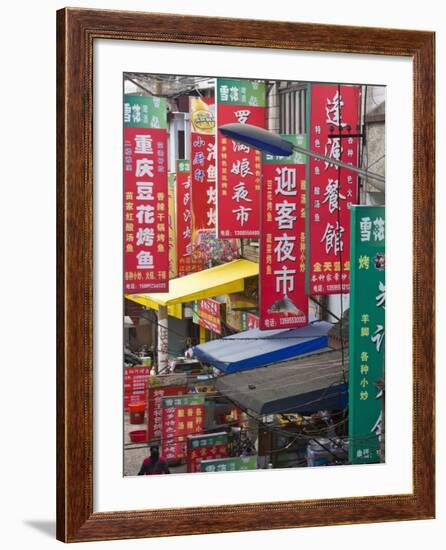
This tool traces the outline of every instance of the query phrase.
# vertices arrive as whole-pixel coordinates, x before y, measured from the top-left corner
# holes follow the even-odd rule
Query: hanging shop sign
[[[228,434],[225,432],[218,432],[220,433],[206,434],[202,434],[194,436],[189,436],[187,439],[187,472],[192,473],[199,472],[202,462],[207,460],[227,457],[228,453]]]
[[[217,233],[219,237],[254,238],[259,237],[260,209],[261,153],[248,146],[225,137],[217,131]],[[264,128],[266,123],[265,94],[265,82],[257,81],[226,79],[217,79],[217,127],[231,123],[246,123]]]
[[[147,396],[147,382],[150,376],[150,368],[146,366],[140,366],[126,367],[124,370],[124,410],[128,412],[128,407],[130,403],[141,402],[146,402]]]
[[[173,279],[177,277],[177,243],[176,226],[177,222],[176,217],[175,193],[176,183],[176,173],[169,173],[168,178],[168,224],[169,232],[168,230],[169,254],[169,279]]]
[[[251,329],[260,328],[260,317],[257,315],[251,313],[247,313],[246,317],[247,319],[247,329]]]
[[[196,314],[194,317],[199,325],[220,335],[222,331],[221,322],[221,303],[211,298],[201,299],[194,302],[194,313],[196,310]]]
[[[192,255],[181,258],[178,264],[178,277],[180,277],[193,273],[200,271],[205,268],[204,262],[200,258],[193,254]]]
[[[204,405],[205,397],[197,394],[190,394],[163,398],[162,403],[162,453],[167,460],[174,461],[185,458],[187,454],[187,436],[199,433],[203,430],[204,420]]]
[[[124,97],[124,103],[123,107],[124,115],[124,127],[149,128],[158,129],[167,128],[167,104],[165,98],[153,96],[143,96],[127,94]]]
[[[257,469],[257,456],[248,456],[246,457],[232,457],[220,459],[203,460],[200,465],[200,472],[215,472],[236,471]]]
[[[190,156],[191,162],[192,202],[193,230],[208,229],[215,232],[216,220],[216,142],[215,105],[214,98],[204,97],[189,97],[190,115],[190,127],[191,133],[190,140],[191,152]]]
[[[347,169],[338,167],[328,162],[309,158],[309,181],[307,197],[307,293],[311,295],[320,295],[348,293],[350,286],[350,207],[358,201],[357,176]],[[318,84],[311,84],[308,89],[309,99],[309,149],[324,156],[358,167],[360,138],[351,135],[360,134],[360,102],[361,94],[359,86],[345,86]]]
[[[185,394],[187,390],[187,381],[185,375],[171,374],[170,375],[150,376],[147,382],[148,418],[148,437],[149,441],[154,440],[160,440],[162,437],[163,420],[162,415],[162,402],[164,397]]]
[[[260,317],[257,315],[245,311],[241,311],[241,316],[240,320],[241,328],[242,331],[260,328]]]
[[[190,160],[178,160],[176,167],[176,230],[177,252],[177,273],[179,277],[197,271],[201,270],[201,264],[195,261],[192,255],[192,189],[190,169]]]
[[[135,96],[125,96],[124,103],[124,258],[124,286],[126,294],[134,294],[140,292],[168,292],[169,267],[167,143],[166,115],[166,100],[162,98]]]
[[[308,325],[308,297],[305,292],[305,283],[306,237],[305,233],[306,205],[306,159],[297,153],[287,157],[264,156],[262,168],[263,180],[261,195],[262,212],[261,219],[260,258],[260,329],[293,328]],[[302,135],[282,135],[285,140],[306,148],[306,138]]]
[[[354,206],[351,211],[352,235],[351,258],[352,263],[349,323],[350,360],[349,369],[349,458],[352,463],[360,463],[379,462],[381,441],[384,431],[382,424],[383,394],[384,367],[385,307],[385,208],[380,206]]]

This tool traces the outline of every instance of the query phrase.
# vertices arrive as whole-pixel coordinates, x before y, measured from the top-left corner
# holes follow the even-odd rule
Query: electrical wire
[[[340,243],[338,247],[338,253],[340,265],[340,276],[341,280],[340,297],[340,305],[341,311],[339,324],[341,347],[342,364],[344,383],[346,383],[346,378],[344,362],[344,349],[343,326],[343,317],[344,313],[343,302],[343,271],[342,256],[341,225],[340,202],[341,172],[341,168],[339,165],[338,170],[337,202],[337,216],[338,228]],[[341,94],[340,84],[338,83],[338,131],[341,136],[342,130]],[[342,140],[339,136],[339,161],[342,161]]]
[[[241,334],[234,331],[235,333],[215,340],[225,340],[225,342],[232,341],[261,341],[266,340],[271,341],[308,339],[321,337],[321,334],[298,336],[300,335],[288,336],[279,336],[273,335],[262,337],[245,337],[247,338],[240,337],[230,338],[235,334]],[[191,338],[179,333],[174,330],[148,318],[142,315],[132,315],[130,316],[145,320],[164,329],[173,334],[183,339]],[[284,328],[285,329],[268,329],[268,331],[281,330],[284,332],[290,330],[297,330],[292,328],[288,329]],[[323,321],[317,320],[310,323],[307,327]],[[223,319],[222,322],[226,324]]]
[[[320,361],[309,362],[308,359],[313,356],[311,354],[303,364],[298,364],[299,360],[304,361],[306,357],[300,358],[293,358],[282,362],[285,363],[290,363],[297,360],[295,376],[298,380],[295,382],[300,382],[300,378],[302,375],[302,369],[310,370],[315,367],[319,367],[322,369],[329,369],[339,364],[339,359],[327,359],[322,365]],[[256,389],[263,392],[269,390],[278,390],[282,388],[288,387],[293,383],[292,380],[293,376],[288,372],[287,383],[283,385],[278,384],[275,380],[271,380],[271,385],[267,384],[262,384],[257,388],[253,388],[252,390],[254,393]],[[236,373],[224,373],[217,375],[208,374],[207,382],[223,381],[226,377],[230,377],[235,374],[240,375],[240,374],[249,373],[250,369],[249,370]],[[325,377],[319,372],[317,376],[310,377],[305,379],[305,383],[310,383]],[[314,355],[321,356],[331,354],[339,351],[340,350],[328,350]],[[277,363],[269,363],[271,364],[260,367],[258,367],[263,369],[273,365],[277,365]],[[340,376],[339,381],[332,382],[333,384],[342,383],[342,379]],[[239,395],[241,390],[234,390],[232,393]],[[274,373],[276,368],[280,369],[282,367],[274,367]],[[192,378],[197,376],[192,374]],[[188,373],[182,373],[186,375]]]

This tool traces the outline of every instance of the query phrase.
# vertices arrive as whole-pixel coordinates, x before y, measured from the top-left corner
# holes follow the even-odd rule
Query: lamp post
[[[385,189],[385,177],[375,173],[368,171],[320,154],[300,146],[295,145],[282,138],[278,135],[259,127],[247,124],[235,123],[220,126],[219,130],[224,136],[240,142],[267,153],[278,156],[290,156],[293,152],[297,152],[351,171],[359,175],[364,178],[374,180],[374,186],[383,192]]]

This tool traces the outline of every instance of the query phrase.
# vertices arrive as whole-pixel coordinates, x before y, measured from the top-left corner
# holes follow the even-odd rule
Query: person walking
[[[144,459],[138,475],[150,475],[171,474],[166,460],[162,457],[160,455],[158,446],[150,446],[150,456]]]

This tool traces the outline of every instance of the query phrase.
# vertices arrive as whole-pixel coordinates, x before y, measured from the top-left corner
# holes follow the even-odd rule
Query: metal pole
[[[300,146],[295,145],[280,136],[262,128],[247,124],[233,123],[220,126],[219,130],[224,136],[236,141],[243,143],[254,148],[273,155],[288,157],[295,151],[308,156],[351,171],[365,178],[372,179],[376,181],[375,187],[385,192],[385,177],[367,170],[362,169],[315,152]]]
[[[157,373],[162,372],[166,370],[168,366],[168,311],[166,306],[158,305],[158,352]]]
[[[374,185],[382,191],[386,190],[385,189],[385,177],[353,166],[347,163],[342,162],[325,156],[314,152],[305,148],[293,144],[293,150],[300,153],[316,159],[321,160],[330,164],[334,164],[336,166],[347,169],[367,179],[372,179],[379,183]]]

